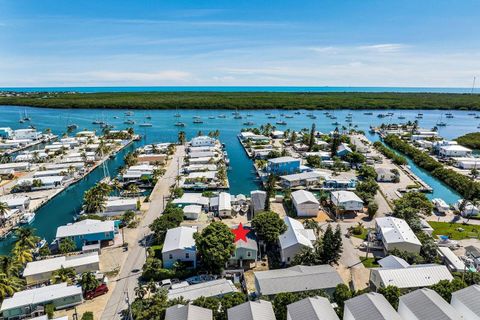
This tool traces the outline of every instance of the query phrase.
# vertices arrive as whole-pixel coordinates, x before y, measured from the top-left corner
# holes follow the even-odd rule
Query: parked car
[[[88,291],[85,294],[85,298],[88,300],[92,299],[101,295],[105,294],[109,291],[108,286],[104,283],[100,285],[96,288],[96,289]]]

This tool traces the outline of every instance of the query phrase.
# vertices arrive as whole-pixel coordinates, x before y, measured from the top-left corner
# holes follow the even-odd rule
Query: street
[[[146,259],[146,249],[144,245],[145,238],[150,232],[149,225],[164,211],[164,198],[170,194],[170,186],[175,184],[178,172],[178,168],[182,166],[185,150],[184,146],[177,146],[175,153],[167,166],[165,174],[156,184],[150,196],[150,206],[145,216],[141,221],[137,229],[136,241],[129,243],[128,250],[128,255],[116,279],[110,281],[116,281],[115,287],[100,318],[105,320],[120,319],[122,310],[127,309],[127,292],[131,302],[135,299],[134,289],[138,284],[138,280],[141,275],[142,267]]]

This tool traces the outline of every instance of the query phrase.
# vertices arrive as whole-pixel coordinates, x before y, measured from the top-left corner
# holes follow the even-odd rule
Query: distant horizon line
[[[470,87],[462,87],[440,86],[373,86],[375,85],[367,86],[352,86],[326,85],[322,86],[306,85],[300,86],[302,85],[80,85],[62,86],[1,86],[0,89],[24,89],[47,88],[143,88],[141,87],[150,88],[219,88],[217,87],[226,88],[297,88],[415,88],[438,89],[473,89]]]

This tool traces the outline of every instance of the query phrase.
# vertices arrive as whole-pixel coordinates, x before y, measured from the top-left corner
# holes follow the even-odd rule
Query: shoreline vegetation
[[[11,92],[1,92],[0,97],[0,105],[8,105],[50,108],[76,108],[95,109],[93,108],[122,109],[128,108],[135,109],[274,109],[373,109],[377,110],[394,109],[407,109],[480,110],[480,94],[430,93],[402,93],[332,92],[311,93],[289,92],[124,92],[102,93],[42,92],[29,93]]]
[[[383,141],[391,148],[400,152],[411,158],[413,162],[423,169],[429,172],[432,176],[437,178],[456,191],[466,199],[469,200],[473,197],[477,197],[480,193],[480,183],[473,181],[469,178],[451,169],[445,168],[444,165],[434,159],[429,155],[410,145],[398,137],[390,134],[385,137]]]

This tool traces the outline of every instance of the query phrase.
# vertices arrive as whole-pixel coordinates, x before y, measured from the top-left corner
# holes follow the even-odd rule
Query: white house
[[[197,306],[190,304],[182,305],[184,304],[177,304],[166,309],[165,314],[165,320],[213,320],[213,311],[209,309]]]
[[[291,195],[293,204],[297,213],[297,216],[302,217],[315,217],[318,215],[319,207],[319,202],[311,192],[304,190],[299,190],[291,193]]]
[[[473,285],[466,288],[457,291],[452,293],[451,301],[451,305],[462,315],[464,320],[480,320],[480,285]]]
[[[294,219],[287,216],[284,219],[287,229],[283,234],[279,236],[279,240],[281,257],[281,261],[286,264],[289,264],[300,250],[306,247],[313,249],[313,243],[316,239],[315,232],[311,229],[305,229],[302,223]]]
[[[398,312],[403,319],[414,320],[461,320],[463,319],[459,312],[441,297],[439,294],[432,290],[427,288],[419,289],[404,295],[399,298]]]
[[[460,157],[458,158],[454,158],[455,164],[458,168],[466,170],[473,169],[473,168],[478,169],[480,168],[480,158],[468,157]]]
[[[228,319],[229,320],[276,320],[271,301],[261,300],[255,301],[249,301],[228,309],[227,311]]]
[[[220,192],[218,196],[218,213],[220,217],[227,217],[231,216],[232,211],[231,200],[231,196],[229,193],[225,192]]]
[[[469,202],[466,202],[464,205],[462,210],[461,211],[461,215],[464,216],[474,216],[479,214],[480,213],[480,209],[476,206],[473,204]],[[463,199],[460,199],[453,205],[454,209],[460,211],[461,208],[463,203]]]
[[[223,278],[221,279],[213,280],[191,285],[178,287],[170,289],[168,293],[168,299],[171,300],[177,298],[183,297],[184,299],[192,301],[200,297],[220,297],[233,292],[238,292],[238,290],[231,280]]]
[[[448,145],[444,146],[439,147],[439,155],[443,157],[466,157],[471,155],[472,154],[472,150],[468,148],[464,147],[460,145]]]
[[[42,134],[41,133],[36,131],[36,129],[18,129],[13,131],[13,135],[14,139],[25,139],[36,140],[40,138]]]
[[[375,292],[370,293],[366,293],[345,301],[343,320],[368,320],[372,319],[379,320],[403,320],[383,295]]]
[[[199,136],[191,139],[190,144],[192,147],[209,146],[215,146],[216,142],[217,141],[213,138],[206,136]]]
[[[332,191],[330,199],[334,205],[344,211],[363,211],[363,202],[354,192],[341,190],[339,191]]]
[[[30,197],[26,196],[20,196],[22,195],[18,196],[6,196],[0,197],[0,203],[5,203],[8,207],[10,209],[17,209],[21,211],[24,211],[28,209],[30,204]]]
[[[258,213],[264,211],[265,211],[265,203],[267,200],[267,194],[265,191],[257,190],[253,190],[255,191],[251,191],[250,195],[251,199],[251,209],[253,216]]]
[[[137,211],[137,198],[128,198],[112,197],[106,200],[105,206],[105,210],[102,212],[97,213],[103,216],[111,216],[120,215],[129,210]]]
[[[169,229],[166,235],[162,251],[163,264],[164,268],[172,268],[175,262],[181,261],[194,268],[196,268],[196,248],[193,236],[196,232],[196,229],[189,227],[176,227],[178,228]]]
[[[381,217],[375,219],[377,239],[382,241],[384,248],[386,252],[397,249],[404,251],[420,253],[421,243],[413,231],[406,222],[405,220],[393,217]]]
[[[188,205],[183,208],[183,213],[186,219],[197,220],[202,211],[202,206],[198,205]]]

